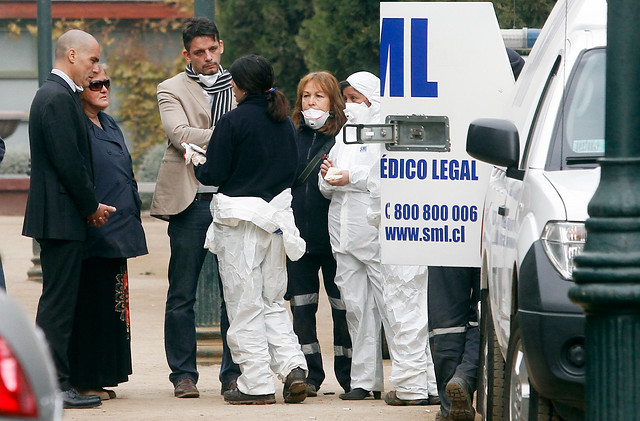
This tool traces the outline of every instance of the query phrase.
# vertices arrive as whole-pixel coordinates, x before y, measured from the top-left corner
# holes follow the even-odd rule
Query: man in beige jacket
[[[151,215],[168,221],[171,253],[168,272],[169,285],[165,311],[165,348],[167,360],[171,370],[169,378],[174,385],[175,397],[190,398],[200,396],[197,388],[198,372],[196,366],[196,336],[194,307],[198,279],[207,251],[204,246],[206,232],[212,220],[209,205],[216,187],[202,185],[196,179],[192,164],[185,164],[183,142],[206,148],[218,118],[236,105],[231,86],[231,75],[221,67],[220,60],[224,47],[215,24],[206,18],[193,18],[186,21],[183,31],[184,56],[188,64],[185,71],[159,84],[157,94],[162,123],[167,136],[167,147],[159,172],[151,210]],[[235,380],[240,374],[239,367],[232,362],[226,342],[226,334],[229,324],[223,300],[221,327],[224,349],[220,378],[223,390],[235,387]]]

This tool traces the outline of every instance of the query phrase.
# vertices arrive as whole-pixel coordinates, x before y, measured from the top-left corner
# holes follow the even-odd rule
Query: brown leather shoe
[[[193,380],[189,378],[181,378],[175,385],[174,391],[174,395],[179,398],[199,398],[199,392]]]

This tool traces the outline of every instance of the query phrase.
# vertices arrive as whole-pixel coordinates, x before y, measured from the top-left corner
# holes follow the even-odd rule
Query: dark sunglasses
[[[98,80],[91,81],[88,86],[89,90],[97,92],[101,91],[103,86],[108,89],[110,88],[110,79],[100,81]]]

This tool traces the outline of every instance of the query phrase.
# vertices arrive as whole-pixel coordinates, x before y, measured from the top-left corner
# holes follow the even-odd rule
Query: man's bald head
[[[97,65],[100,58],[100,47],[96,39],[90,34],[80,30],[74,29],[66,32],[58,39],[55,52],[55,62],[54,67],[64,72],[79,86],[87,86],[91,77],[97,73],[98,69]]]
[[[57,42],[55,53],[55,60],[65,59],[66,54],[70,49],[74,49],[79,52],[87,51],[85,50],[94,43],[97,43],[96,39],[90,34],[81,30],[73,29],[61,35]]]

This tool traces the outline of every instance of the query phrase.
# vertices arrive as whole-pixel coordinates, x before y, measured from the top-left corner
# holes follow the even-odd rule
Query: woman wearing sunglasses
[[[123,134],[112,117],[103,112],[109,105],[110,82],[104,66],[100,66],[100,70],[81,93],[81,103],[87,117],[87,125],[91,140],[95,193],[100,203],[110,203],[118,210],[110,216],[108,223],[99,228],[89,226],[86,242],[73,330],[69,353],[71,382],[81,393],[99,395],[103,400],[115,398],[115,392],[105,389],[126,381],[132,372],[130,342],[127,258],[147,254],[146,241],[140,218],[140,200],[132,167],[132,160],[125,144]]]

